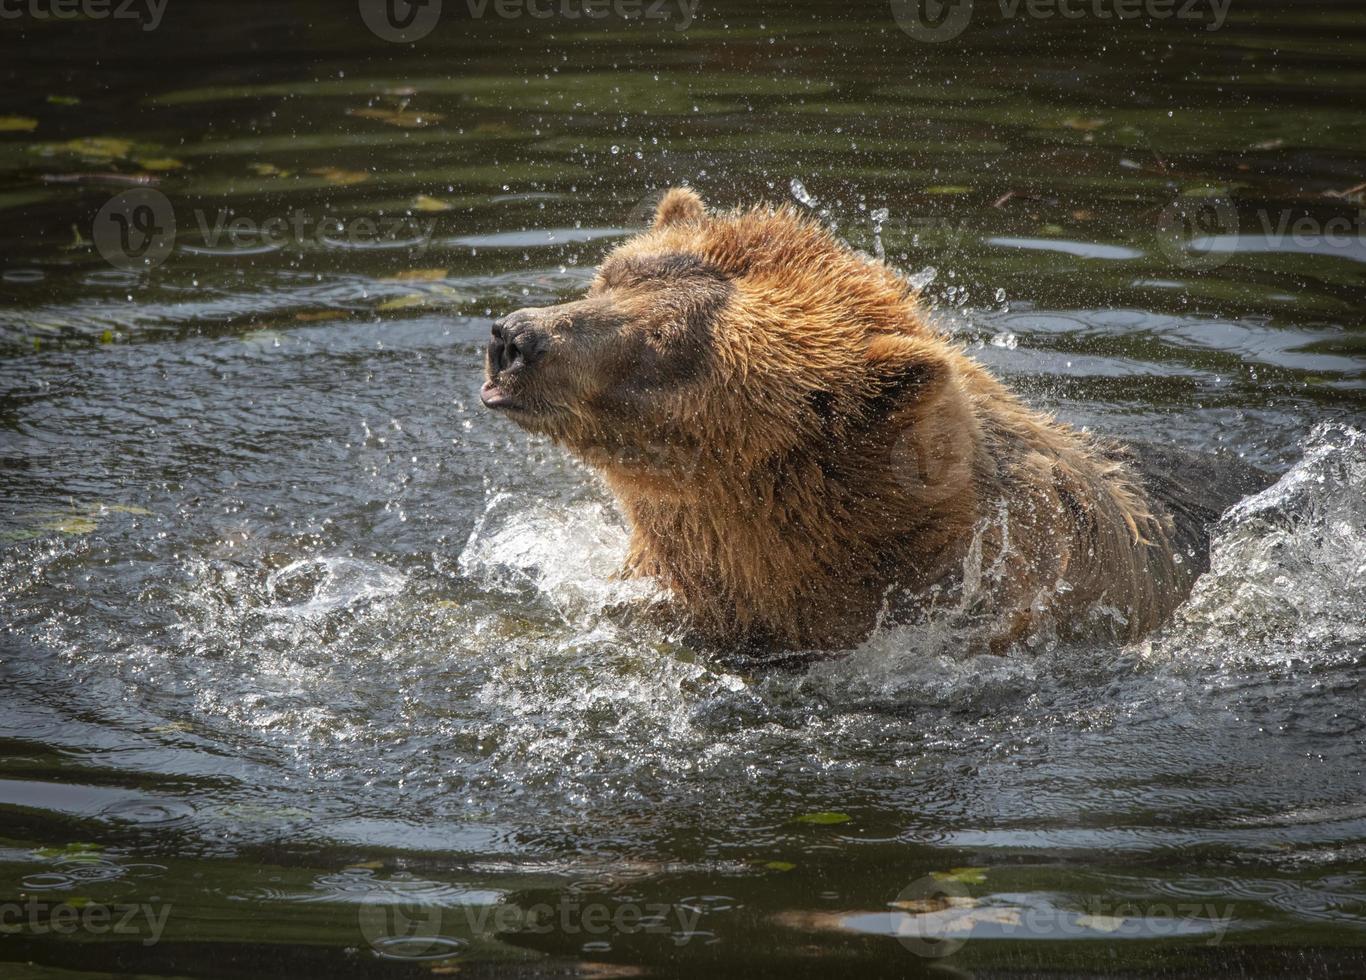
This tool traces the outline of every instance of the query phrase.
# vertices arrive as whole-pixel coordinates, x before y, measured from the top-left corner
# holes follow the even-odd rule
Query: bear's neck
[[[978,518],[969,471],[947,473],[931,494],[907,490],[905,474],[864,457],[846,459],[801,452],[787,454],[779,461],[744,467],[700,467],[662,479],[623,469],[603,470],[633,529],[628,571],[653,577],[668,586],[698,629],[717,642],[742,646],[810,648],[839,636],[856,643],[877,617],[890,584],[918,592],[953,571],[961,561],[960,547]]]

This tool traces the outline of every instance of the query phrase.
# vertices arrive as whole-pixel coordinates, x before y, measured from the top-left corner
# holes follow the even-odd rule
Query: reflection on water
[[[883,8],[708,6],[689,30],[446,21],[420,44],[388,46],[328,7],[183,5],[146,37],[99,23],[26,23],[0,114],[0,403],[4,412],[0,573],[0,860],[9,897],[144,905],[166,933],[121,936],[119,970],[183,976],[212,949],[253,950],[271,922],[271,967],[295,975],[479,962],[595,974],[704,959],[726,973],[827,972],[833,958],[896,974],[935,962],[917,942],[953,940],[952,969],[988,976],[1015,962],[1189,974],[1360,972],[1366,829],[1360,761],[1366,535],[1359,242],[1264,247],[1262,214],[1328,231],[1360,208],[1361,58],[1352,11],[1332,5],[1233,7],[1222,31],[979,22],[953,44],[913,44]],[[651,586],[616,579],[625,530],[589,471],[478,409],[476,393],[489,318],[511,307],[558,301],[582,289],[599,254],[643,220],[650,190],[686,178],[718,204],[793,199],[921,284],[943,327],[1038,404],[1104,433],[1238,453],[1285,476],[1223,519],[1210,572],[1169,628],[1132,648],[1056,648],[1019,660],[964,656],[951,624],[933,620],[883,632],[847,657],[798,672],[751,675],[707,659],[649,616]],[[109,266],[91,236],[98,209],[133,185],[166,195],[176,228],[166,259],[149,273]],[[0,947],[5,962],[107,968],[102,953],[29,929]],[[106,73],[97,83],[66,71],[95,50]],[[247,221],[235,246],[213,228],[236,217]],[[203,37],[237,57],[203,64]],[[1191,216],[1189,236],[1171,239],[1170,215]],[[275,217],[284,239],[258,248]]]

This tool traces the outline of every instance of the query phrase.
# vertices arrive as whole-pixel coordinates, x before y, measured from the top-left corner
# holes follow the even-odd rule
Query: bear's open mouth
[[[481,388],[480,395],[481,401],[485,407],[492,409],[517,409],[514,398],[501,387],[491,380],[485,382]]]

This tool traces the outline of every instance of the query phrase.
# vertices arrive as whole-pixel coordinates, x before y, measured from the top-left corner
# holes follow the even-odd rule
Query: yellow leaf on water
[[[312,168],[309,173],[323,178],[329,183],[344,186],[358,184],[368,179],[368,173],[361,171],[353,171],[332,167]]]
[[[444,269],[415,269],[402,271],[387,277],[388,281],[439,281],[445,279],[448,271]]]
[[[805,824],[820,825],[836,825],[846,823],[852,819],[848,814],[832,811],[821,811],[804,814],[795,818],[793,822]]]
[[[908,899],[891,902],[891,907],[917,915],[933,914],[952,909],[969,909],[977,907],[980,903],[974,898],[963,896],[941,895],[933,895],[928,897]]]
[[[73,515],[66,517],[58,518],[44,523],[42,527],[47,530],[57,531],[66,534],[76,535],[89,533],[96,529],[97,525],[96,521],[84,516]]]
[[[112,137],[83,137],[61,143],[44,145],[40,148],[47,151],[65,152],[96,160],[104,161],[127,157],[133,149],[134,143],[130,140]]]
[[[376,308],[380,311],[389,311],[407,309],[426,305],[432,301],[432,297],[425,294],[411,294],[388,300],[382,303]]]
[[[112,329],[105,329],[100,337],[100,342],[105,344],[114,343],[114,335]]]
[[[168,171],[182,168],[184,165],[182,161],[172,158],[165,158],[155,157],[153,158],[139,158],[135,161],[146,170],[159,171]]]
[[[953,868],[946,872],[933,872],[931,876],[936,880],[945,881],[952,881],[964,884],[985,884],[987,868],[981,867],[960,867]]]
[[[445,117],[439,113],[410,110],[393,110],[373,107],[348,110],[348,114],[355,117],[368,119],[403,128],[421,128],[441,122]]]
[[[275,165],[270,163],[250,163],[247,167],[259,176],[290,176],[290,171],[283,170]]]
[[[152,512],[144,508],[133,505],[121,504],[92,504],[87,509],[87,513],[97,513],[101,512],[118,513],[145,516],[150,516]]]
[[[38,124],[37,120],[31,118],[19,116],[0,116],[0,132],[29,132],[35,130]]]
[[[239,336],[239,340],[244,343],[266,346],[278,346],[285,338],[283,334],[277,331],[269,329],[258,329],[245,332]]]
[[[451,205],[437,198],[424,194],[419,194],[415,200],[413,206],[416,210],[426,212],[437,212],[452,210],[452,205]]]

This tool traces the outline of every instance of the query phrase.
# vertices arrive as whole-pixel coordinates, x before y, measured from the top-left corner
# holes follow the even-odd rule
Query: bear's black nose
[[[495,374],[501,371],[528,366],[537,358],[544,348],[533,317],[522,311],[517,311],[495,321],[492,326],[490,344],[488,353],[490,370]]]

